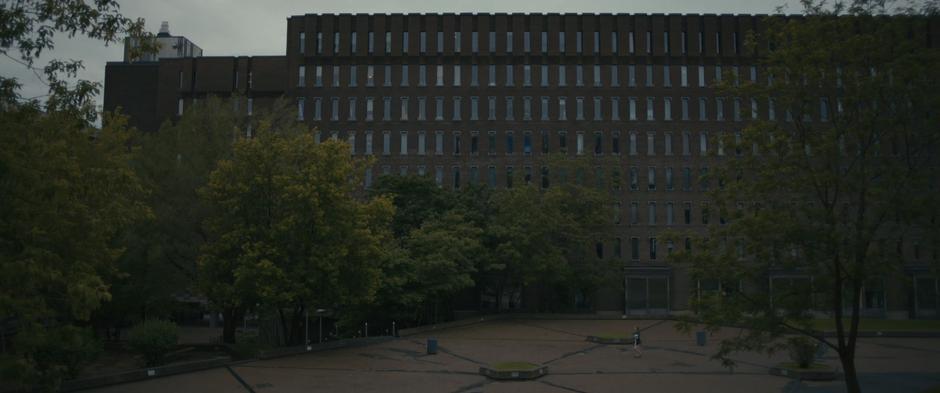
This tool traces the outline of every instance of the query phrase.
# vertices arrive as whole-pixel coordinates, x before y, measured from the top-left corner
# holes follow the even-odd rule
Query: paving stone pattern
[[[738,334],[737,329],[726,329],[709,338],[708,346],[696,346],[694,336],[677,332],[672,321],[602,320],[498,320],[433,332],[370,345],[275,359],[242,363],[223,368],[98,389],[88,392],[243,392],[272,393],[311,392],[499,392],[516,393],[539,392],[788,392],[843,392],[842,382],[801,382],[769,375],[767,370],[778,362],[789,360],[784,352],[773,355],[742,353],[735,356],[738,366],[731,371],[710,358],[722,336]],[[918,392],[930,386],[940,385],[940,338],[870,338],[859,340],[858,366],[865,392]],[[549,365],[550,374],[535,381],[515,382],[491,381],[477,373],[479,366],[506,361],[525,361]],[[630,346],[602,345],[585,341],[587,335],[631,334],[635,325],[643,329],[644,356],[634,359]],[[438,355],[425,355],[425,343],[428,336],[439,339]],[[838,368],[838,362],[831,351],[823,361]]]

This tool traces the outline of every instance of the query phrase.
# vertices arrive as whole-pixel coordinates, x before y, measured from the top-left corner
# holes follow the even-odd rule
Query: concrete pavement
[[[171,390],[175,393],[214,391],[219,392],[462,392],[684,392],[844,392],[842,382],[800,382],[768,374],[768,368],[788,358],[784,352],[771,356],[755,353],[742,353],[735,356],[738,365],[733,371],[710,359],[721,337],[738,333],[737,329],[727,329],[710,338],[708,346],[697,346],[693,337],[677,332],[670,321],[604,320],[497,320],[403,338],[367,346],[237,364],[229,367],[92,390],[96,392],[154,392]],[[871,338],[859,340],[858,366],[865,392],[917,392],[930,386],[940,385],[940,339]],[[549,365],[549,375],[538,380],[522,382],[493,382],[477,374],[478,366],[504,361],[525,361]],[[612,333],[629,334],[634,326],[643,327],[644,357],[635,359],[628,347],[600,345],[585,341],[586,336]],[[440,350],[437,355],[425,355],[425,340],[430,336],[439,339]],[[838,367],[838,360],[830,354],[824,362]]]

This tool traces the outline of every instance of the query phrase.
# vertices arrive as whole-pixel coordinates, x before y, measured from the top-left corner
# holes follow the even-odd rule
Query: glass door
[[[626,292],[625,290],[626,306],[625,314],[630,315],[663,315],[669,313],[669,282],[668,277],[655,276],[651,277],[645,276],[627,276],[625,280]]]
[[[915,291],[915,318],[928,318],[937,316],[938,290],[938,280],[930,277],[916,277],[914,281]]]
[[[642,315],[647,313],[647,282],[645,278],[637,277],[628,277],[626,280],[626,304],[627,306],[626,315]]]

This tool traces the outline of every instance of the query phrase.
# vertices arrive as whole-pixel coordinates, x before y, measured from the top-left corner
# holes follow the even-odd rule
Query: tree
[[[71,38],[78,35],[100,40],[107,44],[117,42],[125,36],[130,36],[140,44],[132,49],[132,56],[157,50],[156,43],[151,34],[144,32],[144,19],[131,19],[120,14],[118,2],[113,0],[97,0],[91,4],[76,0],[23,0],[19,1],[7,1],[0,4],[0,53],[28,68],[50,88],[46,103],[46,110],[50,112],[64,112],[74,116],[76,121],[83,121],[90,124],[97,118],[93,97],[100,92],[100,83],[78,80],[71,86],[68,79],[74,78],[83,67],[82,61],[53,59],[42,69],[36,67],[35,63],[45,51],[52,51],[55,47],[54,39],[57,32]],[[18,93],[20,85],[15,79],[0,75],[0,108],[9,108],[23,100]],[[32,101],[38,97],[24,100]]]
[[[234,342],[234,329],[242,313],[256,306],[275,311],[287,343],[300,343],[304,314],[309,308],[351,306],[372,301],[379,281],[378,261],[385,259],[385,246],[391,238],[388,228],[393,212],[391,201],[380,197],[363,201],[353,197],[360,184],[365,162],[352,160],[346,143],[331,141],[317,144],[310,133],[271,128],[270,124],[262,122],[253,138],[235,141],[232,158],[220,161],[202,192],[203,197],[215,207],[207,225],[211,235],[199,261],[200,285],[212,302],[224,310],[225,320],[223,335],[225,342]]]
[[[454,207],[456,202],[453,194],[441,189],[431,178],[424,176],[380,176],[369,191],[371,196],[388,196],[395,205],[395,216],[391,226],[396,239],[404,239],[413,230],[421,227],[423,223],[429,219],[438,217]]]
[[[385,313],[397,309],[405,312],[394,316],[419,323],[440,321],[439,314],[443,305],[445,312],[449,310],[453,298],[463,290],[474,287],[477,269],[476,263],[478,255],[482,252],[480,242],[482,229],[467,221],[465,217],[455,210],[449,210],[441,216],[429,219],[408,234],[394,260],[390,262],[390,269],[383,273],[383,287],[377,300],[381,308],[390,307]]]
[[[13,322],[18,332],[32,332],[16,338],[38,343],[45,331],[60,336],[75,330],[60,329],[56,326],[86,323],[92,312],[110,299],[109,282],[116,273],[116,262],[124,250],[116,238],[122,230],[152,214],[145,202],[145,190],[129,163],[133,152],[127,148],[129,134],[125,127],[127,120],[119,117],[109,118],[104,128],[97,130],[82,126],[66,113],[42,113],[33,104],[0,111],[0,257],[0,319]],[[42,363],[62,360],[28,351],[33,346],[24,341],[14,343],[14,351],[3,358],[3,368],[25,383],[41,383],[53,390],[64,375],[57,372],[60,368]]]
[[[551,288],[560,289],[564,298],[572,291],[588,294],[612,271],[606,263],[585,253],[585,249],[596,239],[604,238],[610,223],[612,199],[598,188],[586,186],[583,175],[587,172],[587,162],[583,160],[552,159],[548,161],[556,172],[556,184],[544,184],[544,190],[536,183],[524,184],[494,192],[492,204],[494,211],[487,224],[484,244],[489,251],[484,273],[489,286],[496,294],[496,307],[501,307],[505,295],[512,295],[526,286],[537,284],[547,302],[539,307],[559,307],[557,299],[553,300],[545,290]],[[566,174],[574,175],[570,182]]]
[[[753,101],[763,113],[775,113],[779,117],[751,121],[738,138],[726,135],[719,144],[729,148],[728,157],[719,160],[711,195],[720,220],[694,242],[692,252],[675,253],[676,261],[690,263],[693,276],[723,290],[701,296],[692,305],[697,314],[686,322],[702,322],[711,330],[726,326],[749,327],[745,334],[723,341],[716,357],[733,366],[728,356],[738,350],[780,350],[783,335],[806,335],[835,350],[840,359],[849,392],[860,392],[854,361],[863,287],[883,278],[898,277],[904,262],[900,245],[912,238],[936,239],[938,206],[936,187],[938,132],[936,109],[940,103],[935,69],[939,59],[937,48],[927,48],[927,19],[920,10],[905,10],[886,18],[891,3],[861,0],[847,4],[804,1],[804,17],[767,17],[748,45],[764,77],[761,81],[739,81],[729,72],[721,94]],[[831,341],[812,329],[812,310],[823,312],[835,321],[836,337]],[[774,280],[785,272],[788,280]]]
[[[135,171],[151,192],[147,201],[154,211],[154,219],[141,222],[124,232],[123,239],[128,249],[119,261],[119,267],[123,273],[113,284],[114,299],[101,310],[99,317],[113,324],[129,324],[155,317],[162,318],[168,317],[179,295],[195,292],[196,262],[200,249],[208,238],[203,224],[212,212],[212,206],[196,192],[205,186],[218,161],[231,157],[233,143],[244,129],[246,120],[235,115],[230,102],[211,96],[196,107],[189,108],[176,123],[165,122],[158,132],[136,132],[135,143],[140,148],[133,162]],[[268,111],[259,111],[256,116],[266,121],[285,115],[280,103]]]
[[[570,299],[579,294],[587,300],[604,284],[609,284],[613,278],[615,283],[623,277],[618,274],[620,266],[611,256],[612,252],[604,256],[604,241],[611,238],[611,226],[614,214],[613,208],[614,204],[613,198],[600,187],[590,187],[574,183],[555,185],[548,190],[543,203],[546,208],[555,210],[560,215],[559,226],[555,231],[553,243],[565,249],[569,272],[561,286],[556,286],[556,291]],[[555,164],[553,168],[564,168],[565,164]],[[568,163],[568,167],[576,166]]]
[[[143,20],[133,20],[121,15],[116,1],[102,0],[89,4],[83,1],[26,0],[0,3],[0,54],[28,68],[50,88],[42,111],[37,97],[21,98],[19,81],[0,75],[0,272],[0,321],[14,326],[14,349],[0,357],[0,365],[6,381],[55,391],[63,378],[74,377],[83,362],[94,356],[98,345],[87,330],[73,326],[86,324],[92,312],[111,298],[109,283],[116,275],[115,260],[124,252],[117,237],[124,229],[151,213],[144,203],[145,190],[128,163],[134,152],[127,148],[129,140],[125,119],[117,115],[105,119],[105,127],[96,130],[88,127],[98,117],[92,101],[100,88],[97,83],[81,80],[70,83],[82,66],[81,61],[53,59],[41,69],[34,66],[44,51],[53,50],[56,33],[85,36],[112,44],[125,34],[139,38],[141,52],[155,50],[153,39],[143,31]]]
[[[465,190],[454,192],[442,190],[431,178],[423,176],[381,176],[370,191],[371,196],[385,196],[394,203],[395,213],[391,225],[397,246],[390,250],[389,257],[382,262],[382,278],[375,302],[349,317],[358,321],[366,318],[374,324],[395,321],[401,324],[434,322],[448,318],[456,297],[477,284],[476,276],[481,253],[480,244],[483,218],[478,218],[465,204],[474,198],[464,198]]]

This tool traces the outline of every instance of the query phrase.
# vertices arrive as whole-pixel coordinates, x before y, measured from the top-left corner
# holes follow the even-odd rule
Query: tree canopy
[[[234,145],[232,158],[219,161],[202,193],[203,197],[217,209],[207,222],[211,237],[200,258],[200,279],[204,292],[215,305],[231,311],[226,317],[226,340],[232,340],[230,322],[237,311],[248,309],[257,311],[272,310],[276,312],[288,342],[298,342],[303,313],[310,308],[339,305],[353,305],[371,301],[378,285],[379,275],[378,262],[383,256],[393,209],[390,201],[381,197],[364,200],[353,198],[354,192],[361,186],[362,162],[351,160],[344,142],[328,141],[318,144],[310,133],[291,133],[286,130],[271,129],[263,122],[254,137],[238,140]]]
[[[936,75],[938,49],[927,47],[927,18],[917,9],[885,19],[888,3],[865,1],[828,4],[806,1],[804,17],[769,16],[762,21],[762,30],[750,36],[747,47],[756,60],[760,78],[746,80],[728,72],[720,93],[751,104],[740,116],[753,118],[740,133],[723,135],[718,145],[727,147],[726,157],[718,157],[711,195],[720,218],[693,242],[692,250],[673,255],[678,263],[690,262],[694,278],[714,283],[719,292],[696,294],[694,321],[706,323],[712,330],[725,326],[751,327],[747,334],[723,342],[718,357],[732,365],[728,355],[736,350],[779,349],[782,334],[806,334],[833,348],[840,355],[849,391],[859,391],[854,365],[855,348],[864,287],[879,285],[883,278],[902,275],[907,257],[904,246],[914,241],[937,243],[937,151],[940,127],[935,112],[940,100]],[[828,340],[812,330],[811,320],[819,311],[836,320],[836,339]]]
[[[72,81],[83,67],[81,60],[52,59],[41,69],[35,66],[41,55],[54,49],[56,34],[63,35],[69,38],[80,36],[100,40],[107,44],[118,42],[128,35],[139,43],[131,52],[136,53],[151,52],[157,49],[153,35],[144,31],[144,19],[133,19],[121,14],[118,2],[114,0],[97,0],[91,3],[79,0],[21,0],[0,2],[0,53],[29,69],[50,88],[45,103],[46,111],[70,113],[76,120],[92,124],[98,115],[92,99],[100,92],[100,83],[83,80]],[[20,103],[19,82],[15,79],[0,75],[0,106],[7,107]],[[25,99],[38,105],[37,97]]]
[[[45,333],[67,335],[76,331],[58,329],[57,325],[87,322],[93,311],[111,299],[109,283],[117,274],[116,263],[124,248],[116,239],[122,230],[153,214],[145,202],[146,190],[129,164],[132,150],[127,149],[129,135],[123,117],[110,118],[105,127],[99,130],[87,128],[75,122],[72,116],[61,113],[40,114],[34,107],[24,106],[0,111],[0,257],[0,315],[5,323],[12,323],[16,331],[26,333],[17,336],[16,350],[2,356],[3,369],[22,382],[48,384],[52,389],[64,375],[56,364],[66,359],[37,357],[41,352],[31,351],[35,343],[57,344],[42,338]]]

